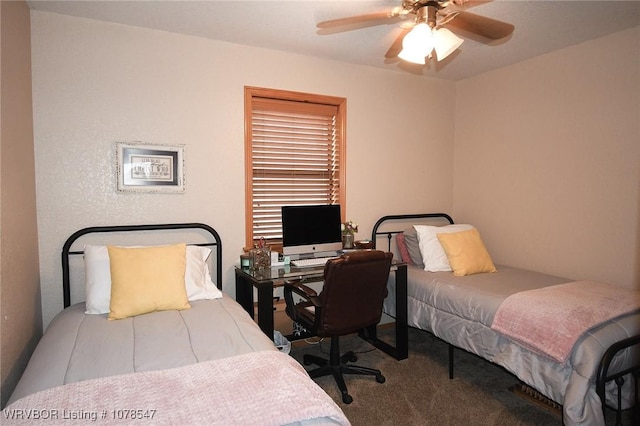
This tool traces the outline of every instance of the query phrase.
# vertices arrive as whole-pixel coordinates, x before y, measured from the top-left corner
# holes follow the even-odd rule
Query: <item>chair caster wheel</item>
[[[347,404],[351,404],[353,402],[353,398],[349,395],[348,394],[344,394],[343,393],[342,398],[343,403]]]
[[[349,361],[352,362],[356,362],[358,358],[354,353],[350,358]]]
[[[309,366],[313,364],[312,360],[307,357],[308,356],[303,356],[303,363],[305,366]]]
[[[376,382],[381,383],[385,383],[386,380],[384,376],[380,374],[381,375],[376,375],[375,380],[376,378]]]

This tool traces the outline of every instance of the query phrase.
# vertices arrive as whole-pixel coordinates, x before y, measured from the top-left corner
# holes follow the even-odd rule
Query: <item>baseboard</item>
[[[510,387],[509,390],[528,401],[533,403],[561,417],[562,417],[562,405],[559,404],[548,398],[533,388],[523,383],[519,383]]]

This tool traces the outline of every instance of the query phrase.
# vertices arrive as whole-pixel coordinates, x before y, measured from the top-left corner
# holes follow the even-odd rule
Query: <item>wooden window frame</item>
[[[246,239],[245,244],[246,248],[252,247],[254,240],[253,227],[253,132],[252,128],[254,99],[269,99],[291,101],[332,106],[338,109],[335,116],[336,122],[336,137],[338,141],[338,157],[340,162],[339,169],[337,202],[341,205],[341,218],[343,222],[346,215],[345,209],[346,201],[346,99],[339,97],[256,87],[245,86],[244,94],[245,98],[245,207],[245,233]],[[271,248],[280,249],[281,245],[277,244]]]

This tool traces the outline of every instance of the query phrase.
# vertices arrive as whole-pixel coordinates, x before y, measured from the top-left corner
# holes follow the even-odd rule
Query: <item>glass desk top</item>
[[[238,265],[236,265],[236,269],[251,278],[257,281],[267,281],[280,280],[284,281],[288,279],[297,278],[320,278],[323,276],[324,266],[310,267],[296,267],[292,265],[285,265],[268,268],[264,268],[263,270],[252,270],[248,268],[242,268]]]
[[[249,268],[242,268],[236,264],[235,269],[250,278],[258,282],[269,281],[274,281],[274,285],[280,284],[289,279],[317,280],[323,278],[324,269],[324,265],[309,267],[296,267],[292,265],[282,265],[269,268],[265,268],[261,270],[253,270]],[[404,263],[394,261],[390,270],[394,270]]]

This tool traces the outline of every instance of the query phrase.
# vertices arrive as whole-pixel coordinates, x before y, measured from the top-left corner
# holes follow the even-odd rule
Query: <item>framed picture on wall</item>
[[[143,143],[118,143],[116,144],[117,172],[117,192],[147,192],[180,193],[185,192],[184,165],[184,145],[158,145]]]

